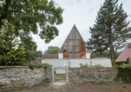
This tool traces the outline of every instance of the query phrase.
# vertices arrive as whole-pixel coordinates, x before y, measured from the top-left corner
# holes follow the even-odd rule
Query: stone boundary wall
[[[0,66],[0,91],[3,90],[12,90],[26,87],[30,87],[34,85],[38,84],[43,81],[53,82],[52,81],[52,68],[46,68],[48,69],[40,68],[35,68],[32,70],[27,66]]]
[[[98,68],[93,67],[91,68],[68,68],[68,81],[69,85],[71,83],[103,83],[114,82],[114,80],[117,74],[117,69],[115,68],[111,68],[107,67],[109,68],[102,67]]]

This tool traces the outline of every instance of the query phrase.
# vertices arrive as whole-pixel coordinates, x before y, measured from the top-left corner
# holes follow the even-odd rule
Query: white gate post
[[[66,77],[66,83],[68,83],[68,67],[65,67],[65,71]]]
[[[54,82],[54,67],[52,67],[52,82]]]

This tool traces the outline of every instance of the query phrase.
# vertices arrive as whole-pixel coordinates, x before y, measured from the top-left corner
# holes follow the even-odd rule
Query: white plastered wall
[[[112,67],[111,60],[109,59],[100,58],[96,59],[46,59],[42,60],[42,63],[47,63],[53,66],[54,67],[80,67],[80,63],[84,64],[88,64],[90,66],[98,65],[102,65],[104,67]],[[62,73],[64,71],[60,70],[59,73]]]
[[[63,59],[63,53],[58,53],[58,57],[59,59]]]
[[[90,59],[91,53],[86,53],[86,59]]]

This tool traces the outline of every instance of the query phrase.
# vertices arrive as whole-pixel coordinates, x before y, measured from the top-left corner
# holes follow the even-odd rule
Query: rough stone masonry
[[[52,68],[46,68],[48,69],[40,68],[34,68],[32,71],[29,67],[25,66],[0,66],[0,90],[7,89],[11,90],[21,88],[28,87],[38,84],[43,81],[46,80],[52,81]]]
[[[102,67],[96,68],[98,67],[90,67],[88,68],[69,68],[68,71],[68,82],[71,83],[101,83],[114,82],[114,80],[117,74],[117,69],[113,68],[108,68]]]

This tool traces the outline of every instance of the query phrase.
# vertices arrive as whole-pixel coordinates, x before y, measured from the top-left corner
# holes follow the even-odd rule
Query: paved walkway
[[[58,88],[66,84],[66,82],[55,82],[51,84],[54,85],[52,86]]]

